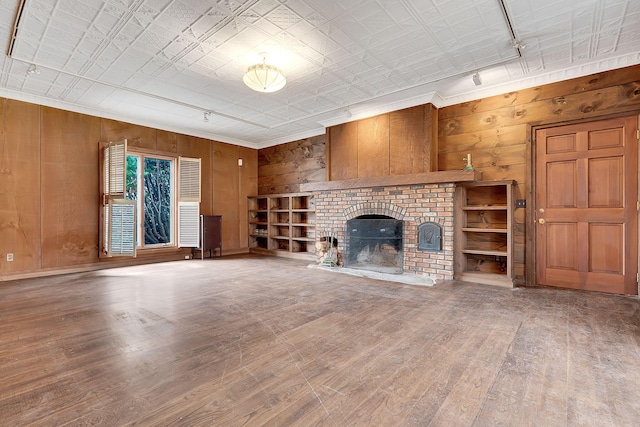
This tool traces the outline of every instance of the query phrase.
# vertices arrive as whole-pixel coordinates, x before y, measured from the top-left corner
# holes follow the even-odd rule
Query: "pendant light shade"
[[[244,83],[251,89],[261,92],[274,92],[283,88],[286,83],[286,78],[278,68],[274,66],[266,64],[266,59],[263,55],[263,62],[249,67],[243,78]]]

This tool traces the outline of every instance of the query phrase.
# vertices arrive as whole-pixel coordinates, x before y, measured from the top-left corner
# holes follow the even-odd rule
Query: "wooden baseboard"
[[[155,251],[146,253],[134,258],[123,258],[115,259],[113,258],[94,263],[63,267],[53,268],[47,268],[34,271],[29,271],[12,273],[0,274],[0,282],[52,276],[101,270],[106,269],[132,266],[190,259],[190,254],[182,249],[173,251],[171,253]],[[242,248],[228,250],[223,252],[223,256],[243,254],[249,253],[249,248]]]
[[[274,256],[296,259],[312,261],[316,261],[316,255],[312,253],[304,252],[291,252],[280,250],[270,250],[259,248],[251,248],[249,251],[253,253]]]

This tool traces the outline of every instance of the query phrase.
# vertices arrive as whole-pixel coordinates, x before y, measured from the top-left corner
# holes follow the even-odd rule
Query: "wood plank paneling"
[[[299,184],[310,182],[326,182],[326,134],[300,140],[259,150],[258,157],[258,164],[259,194],[273,194],[293,192],[300,192]]]
[[[438,110],[431,104],[425,104],[327,128],[330,146],[328,160],[330,180],[339,180],[385,176],[393,176],[434,171],[438,170],[438,139],[437,126]]]
[[[329,146],[329,180],[342,180],[358,178],[358,147],[357,143],[358,135],[358,122],[350,122],[328,128]]]
[[[239,147],[234,145],[217,142],[212,142],[212,149],[213,195],[213,210],[215,214],[222,215],[223,240],[222,242],[223,248],[238,248],[248,246],[248,241],[244,242],[240,242],[239,230],[240,224],[240,218],[238,210],[238,197],[240,185],[240,167],[238,166],[239,152]],[[242,227],[247,227],[247,223],[243,223]]]
[[[0,280],[110,267],[178,259],[183,259],[184,252],[173,248],[140,252],[135,259],[98,259],[99,195],[98,141],[127,139],[132,148],[202,158],[202,213],[224,213],[224,253],[247,251],[246,197],[257,193],[257,151],[203,139],[87,115],[0,98]],[[243,173],[238,172],[238,157],[245,161]],[[6,262],[6,253],[14,253],[14,262]],[[214,154],[213,143],[219,148]]]
[[[258,166],[260,167],[273,164],[293,162],[304,159],[324,157],[326,154],[326,135],[323,134],[305,139],[261,149],[258,154]]]
[[[438,116],[439,118],[438,109],[432,104],[426,104],[424,112],[425,112],[424,126],[425,130],[425,141],[426,147],[424,148],[425,152],[425,168],[424,172],[434,172],[439,170],[438,161],[438,150],[439,146],[438,133]]]
[[[100,118],[51,108],[42,108],[42,139],[47,142],[42,147],[42,268],[50,268],[91,263],[98,259],[98,241],[97,226],[99,215],[98,195],[99,191],[99,177],[97,171],[99,159],[98,146],[100,135]]]
[[[526,105],[541,100],[556,98],[559,102],[561,97],[573,94],[587,93],[614,86],[621,86],[626,93],[631,96],[638,87],[638,66],[633,66],[616,70],[599,73],[527,89],[463,103],[442,109],[439,113],[440,120],[444,120],[474,113],[479,113],[491,111],[510,106]]]
[[[390,163],[389,170],[390,175],[399,175],[406,174],[421,173],[430,171],[430,167],[424,164],[428,159],[428,148],[425,121],[425,105],[415,107],[396,111],[389,114],[389,159]]]
[[[326,182],[321,178],[325,177],[325,169],[318,169],[310,172],[303,171],[270,176],[262,177],[260,182],[263,189],[266,188],[270,189],[276,187],[287,186],[292,189],[299,189],[293,192],[299,192],[300,185],[308,183]],[[268,194],[280,194],[278,193],[273,193],[269,192]]]
[[[368,177],[389,176],[389,115],[385,114],[357,121],[358,133],[357,143],[358,151],[358,177]]]
[[[155,129],[133,124],[106,119],[101,119],[101,133],[100,137],[102,142],[108,142],[119,141],[126,138],[129,146],[138,148],[154,150],[159,149],[157,143],[157,130]],[[168,144],[166,140],[168,135],[165,135],[162,146],[166,148]]]
[[[473,165],[483,173],[483,179],[512,179],[517,181],[515,198],[525,198],[530,185],[527,181],[530,173],[531,130],[533,126],[550,125],[579,120],[594,120],[598,118],[632,112],[640,112],[640,65],[565,81],[445,107],[438,110],[439,170],[454,170],[464,167],[463,157],[468,153],[472,153]],[[527,227],[525,215],[516,210],[514,238],[522,244],[527,240],[529,251],[533,246],[533,239],[526,239]],[[527,253],[518,253],[515,269],[526,274],[529,280],[532,276],[526,273],[524,263],[527,257]],[[529,207],[533,207],[533,200],[529,200]]]
[[[516,165],[525,165],[527,160],[526,157],[526,147],[524,143],[521,143],[503,147],[482,149],[479,146],[472,154],[472,163],[475,168],[481,170],[493,168],[508,167]],[[439,163],[443,170],[448,170],[463,169],[466,164],[466,153],[460,152],[452,152],[439,155]]]
[[[442,136],[440,143],[440,147],[438,151],[440,155],[454,152],[459,153],[461,158],[468,153],[475,153],[476,150],[482,150],[498,148],[512,145],[518,141],[522,144],[526,144],[526,139],[522,139],[522,135],[527,133],[527,124],[517,124],[510,126],[502,126],[496,129],[483,130],[479,131]]]
[[[287,162],[275,163],[258,166],[258,173],[261,178],[274,177],[279,175],[299,173],[312,173],[319,170],[326,174],[325,165],[325,161],[323,157],[303,157],[300,159]]]
[[[40,194],[41,190],[40,169],[40,107],[34,104],[0,98],[0,122],[2,128],[0,154],[0,272],[4,274],[21,271],[31,271],[39,269],[41,265],[41,215]],[[13,253],[14,262],[6,262],[6,253]]]
[[[161,130],[157,130],[156,135],[156,149],[160,151],[166,152],[177,153],[178,149],[177,140],[178,134],[171,132]],[[209,141],[207,140],[201,139],[204,141]]]

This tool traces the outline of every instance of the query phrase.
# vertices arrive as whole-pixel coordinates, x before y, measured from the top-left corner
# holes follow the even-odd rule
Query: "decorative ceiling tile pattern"
[[[487,95],[487,88],[503,89],[507,83],[544,75],[570,76],[576,67],[586,70],[606,67],[609,62],[626,65],[640,62],[640,1],[627,0],[503,0],[515,34],[511,34],[500,0],[130,0],[25,0],[12,50],[0,60],[0,96],[35,99],[42,103],[234,143],[258,147],[323,132],[323,124],[349,120],[346,109],[357,116],[424,102],[435,95],[452,100]],[[260,52],[267,52],[269,61],[282,68],[289,82],[282,91],[270,94],[255,93],[243,85],[242,76],[247,67],[260,60]],[[9,47],[20,1],[0,0],[0,43]],[[483,76],[483,87],[476,89],[469,76],[478,70]],[[203,113],[212,112],[209,122],[204,122]],[[26,72],[35,64],[38,73]]]

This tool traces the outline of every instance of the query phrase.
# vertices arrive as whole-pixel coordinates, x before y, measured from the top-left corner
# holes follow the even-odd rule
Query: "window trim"
[[[126,155],[139,157],[137,180],[138,192],[144,192],[143,174],[140,172],[140,168],[144,168],[144,158],[150,158],[171,161],[171,172],[170,195],[171,204],[170,239],[170,243],[144,244],[144,194],[136,200],[137,214],[137,242],[136,246],[137,250],[142,251],[153,249],[175,248],[179,248],[178,244],[177,227],[178,220],[177,215],[177,186],[178,162],[179,156],[158,151],[157,153],[152,150],[140,150],[133,148],[127,151]]]

